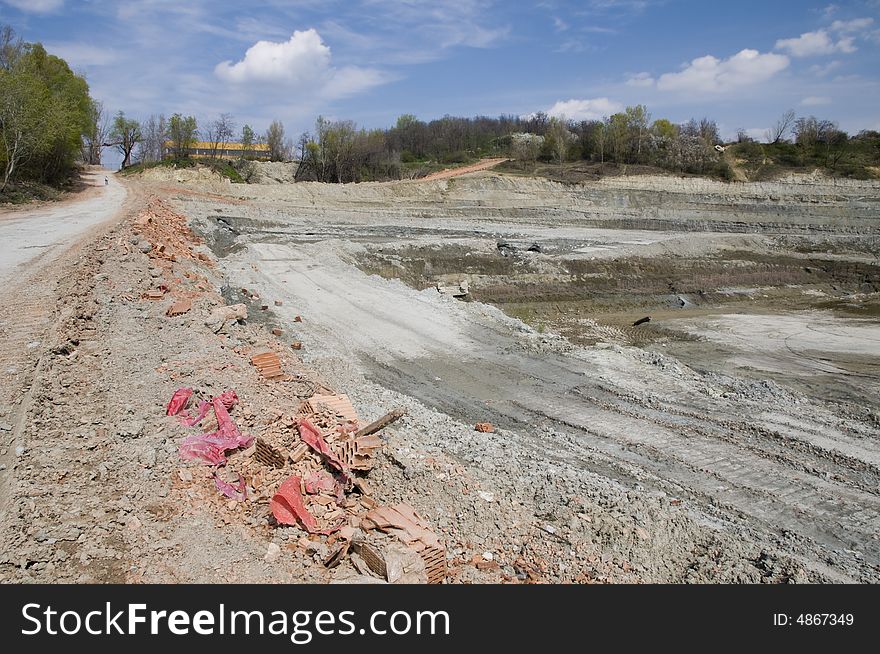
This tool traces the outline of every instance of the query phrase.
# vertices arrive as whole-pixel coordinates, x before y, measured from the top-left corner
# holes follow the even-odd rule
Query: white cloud
[[[655,83],[654,79],[648,72],[643,72],[631,76],[627,79],[626,84],[633,87],[652,87]]]
[[[839,9],[839,6],[835,4],[830,4],[821,11],[825,18],[829,18],[835,14],[836,14]]]
[[[846,33],[863,32],[872,26],[874,22],[873,18],[868,17],[866,18],[861,18],[848,21],[834,21],[831,26],[830,30],[842,33]]]
[[[569,25],[565,21],[558,17],[553,18],[555,28],[557,32],[563,32],[569,30]]]
[[[294,88],[307,88],[316,95],[327,98],[338,98],[352,95],[388,81],[388,77],[379,70],[355,67],[334,68],[331,64],[331,50],[323,41],[316,30],[310,29],[305,31],[295,31],[289,40],[284,42],[259,41],[247,50],[242,60],[236,63],[230,61],[222,62],[215,67],[215,74],[222,80],[235,85],[256,85],[281,87],[287,90]]]
[[[115,63],[118,58],[117,52],[113,50],[78,42],[45,42],[44,46],[48,52],[64,59],[73,67],[82,66],[103,66]]]
[[[64,4],[64,0],[2,0],[7,4],[12,6],[24,12],[37,13],[49,13],[60,9]]]
[[[550,116],[578,121],[587,120],[597,120],[623,110],[623,105],[606,97],[591,99],[573,99],[565,101],[559,101],[546,112]]]
[[[790,60],[784,55],[772,53],[761,53],[755,50],[745,49],[731,57],[722,60],[710,55],[695,59],[685,66],[680,72],[663,74],[657,81],[657,88],[662,91],[674,91],[712,93],[722,92],[767,81],[789,66]]]
[[[825,96],[810,96],[803,99],[800,104],[807,107],[828,105],[832,103],[832,98]]]
[[[819,77],[824,77],[840,67],[843,63],[839,60],[835,60],[823,65],[817,64],[810,67],[810,72]]]
[[[218,64],[215,69],[216,74],[223,80],[234,83],[264,82],[275,83],[299,83],[312,80],[330,67],[331,54],[330,48],[323,43],[319,34],[313,29],[305,31],[295,31],[289,40],[284,42],[259,41],[247,50],[243,59],[235,64],[229,61]]]
[[[777,41],[775,47],[779,50],[787,50],[792,56],[799,57],[803,57],[832,54],[838,51],[837,46],[825,30],[818,30],[820,31],[803,33],[798,38],[781,39]]]

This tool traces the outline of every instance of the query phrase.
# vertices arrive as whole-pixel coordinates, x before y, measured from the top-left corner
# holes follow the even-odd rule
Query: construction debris
[[[372,488],[362,475],[372,468],[384,441],[376,434],[406,414],[403,409],[395,409],[361,429],[357,413],[348,397],[325,389],[303,401],[295,414],[278,411],[258,437],[243,436],[228,413],[240,402],[233,390],[198,403],[198,414],[192,417],[186,410],[193,397],[192,388],[178,388],[165,411],[177,417],[182,425],[193,426],[204,420],[212,409],[218,425],[214,432],[189,435],[180,443],[180,455],[183,459],[215,467],[212,477],[217,490],[231,500],[267,506],[277,526],[297,526],[311,535],[305,547],[314,548],[315,559],[328,568],[337,567],[352,553],[362,574],[376,574],[390,583],[442,583],[447,574],[446,550],[428,524],[408,505],[380,506],[371,496]],[[254,355],[251,360],[262,375],[272,378],[281,374],[279,358],[272,351]]]
[[[246,305],[242,304],[218,307],[214,309],[205,321],[205,325],[217,333],[223,330],[231,323],[247,320],[248,314]]]
[[[173,395],[166,409],[166,415],[171,416],[175,416],[181,413],[187,406],[193,394],[193,388],[179,388]]]
[[[215,485],[222,494],[234,500],[242,502],[247,499],[247,491],[246,484],[242,476],[239,473],[237,483],[234,485],[220,478],[215,470],[214,477]]]
[[[451,285],[445,285],[439,282],[435,285],[439,293],[445,295],[450,295],[453,297],[466,297],[469,293],[469,285],[466,279],[457,284]]]
[[[151,300],[155,301],[163,299],[165,295],[165,290],[160,288],[161,289],[152,289],[147,291],[142,294],[142,299]]]
[[[291,348],[294,350],[302,350],[303,345],[301,341],[295,341],[291,343]]]
[[[643,318],[638,320],[634,322],[632,326],[634,327],[649,323],[651,321],[651,317],[645,317]]]
[[[492,423],[484,422],[475,424],[475,431],[483,433],[494,433],[495,429]]]
[[[255,366],[262,377],[269,380],[276,380],[286,377],[282,369],[280,360],[277,354],[271,351],[266,351],[253,355],[250,362]]]
[[[445,549],[434,533],[412,507],[406,504],[399,505],[378,507],[368,512],[360,524],[365,530],[376,529],[392,535],[419,554],[425,565],[428,583],[434,584],[441,583],[447,574],[446,554]]]
[[[211,399],[210,404],[214,410],[218,428],[215,432],[192,435],[183,440],[179,449],[179,454],[182,459],[198,462],[207,465],[222,465],[226,463],[226,452],[244,447],[249,447],[253,441],[252,437],[244,436],[233,422],[228,412],[239,400],[233,391],[227,391],[222,394]]]
[[[166,316],[173,317],[185,314],[191,310],[192,306],[192,300],[188,299],[184,299],[176,301],[166,309]]]
[[[279,469],[285,466],[287,458],[283,454],[260,438],[257,438],[255,442],[255,450],[253,455],[256,460],[265,465]]]
[[[406,415],[406,409],[399,408],[390,412],[357,432],[356,437],[366,436],[371,435],[383,429]]]

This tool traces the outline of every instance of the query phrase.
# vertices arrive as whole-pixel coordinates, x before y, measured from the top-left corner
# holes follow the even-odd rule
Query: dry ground
[[[328,572],[298,543],[298,529],[272,527],[266,505],[227,503],[200,469],[182,465],[176,453],[183,431],[162,409],[175,388],[186,384],[208,394],[235,387],[243,403],[235,418],[257,434],[276,409],[291,410],[308,391],[300,382],[261,382],[246,355],[262,345],[278,349],[290,371],[350,395],[361,416],[369,420],[400,404],[410,415],[385,433],[386,448],[370,478],[380,502],[408,501],[427,518],[447,544],[453,581],[877,582],[880,572],[876,384],[876,256],[878,189],[869,184],[795,180],[787,184],[734,186],[671,178],[616,179],[575,187],[482,173],[439,182],[359,185],[231,186],[210,180],[131,181],[129,202],[119,221],[68,250],[37,280],[7,285],[2,294],[3,316],[24,315],[22,305],[40,307],[24,338],[4,343],[2,364],[23,371],[4,387],[5,465],[0,578],[7,581],[318,581],[351,573],[348,563]],[[148,205],[171,226],[187,219],[196,231],[171,230],[181,254],[174,263],[141,250],[132,229]],[[213,307],[242,300],[241,287],[257,291],[271,309],[251,301],[249,323],[218,337],[202,323]],[[141,293],[162,283],[195,302],[186,316],[167,318],[164,301],[142,300]],[[425,286],[467,278],[479,302],[459,302]],[[627,325],[646,311],[658,316],[645,337]],[[477,433],[472,424],[488,419],[501,428],[494,434]],[[278,560],[263,560],[271,541],[283,547]],[[305,344],[301,359],[287,347],[294,339]],[[760,322],[736,319],[742,313],[769,316]]]

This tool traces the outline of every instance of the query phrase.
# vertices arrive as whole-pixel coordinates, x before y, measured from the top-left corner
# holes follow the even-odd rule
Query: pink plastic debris
[[[347,476],[347,471],[346,467],[331,450],[321,434],[315,426],[305,419],[299,420],[299,431],[302,441],[324,456],[330,465],[345,476]]]
[[[171,416],[177,415],[184,410],[193,394],[193,388],[179,388],[173,395],[166,409],[166,415]]]
[[[215,484],[220,492],[227,497],[242,502],[247,499],[247,487],[244,479],[239,473],[237,485],[234,485],[223,480],[215,472],[214,476]]]
[[[221,393],[218,397],[223,405],[227,410],[231,410],[234,405],[238,403],[239,399],[237,395],[234,390],[228,390]]]
[[[202,463],[206,465],[222,465],[226,463],[225,451],[249,447],[254,438],[242,435],[236,430],[236,434],[224,435],[219,431],[206,434],[198,434],[189,436],[182,441],[179,452],[181,458]]]
[[[330,475],[323,471],[314,471],[305,481],[305,489],[308,494],[317,494],[323,491],[329,493],[336,494],[338,485],[335,479]]]
[[[191,427],[200,423],[206,416],[209,411],[212,407],[212,403],[205,400],[201,400],[198,407],[200,412],[194,417],[190,417],[188,413],[184,411],[181,414],[181,424]]]
[[[226,463],[226,451],[250,446],[254,438],[246,436],[241,433],[230,417],[228,410],[239,401],[234,391],[229,390],[213,398],[210,403],[202,401],[199,406],[199,415],[194,418],[187,417],[182,421],[189,426],[196,424],[203,419],[212,406],[218,422],[218,430],[212,433],[191,435],[183,440],[179,449],[179,454],[182,459],[199,462],[208,465],[222,465]]]
[[[218,433],[228,437],[240,437],[241,434],[229,415],[224,399],[223,395],[211,399],[214,409],[218,424]]]
[[[301,478],[297,476],[292,476],[280,485],[277,492],[272,498],[270,504],[273,515],[279,523],[293,526],[299,524],[310,533],[328,535],[339,530],[344,523],[343,521],[330,528],[322,530],[318,530],[316,518],[305,508],[301,491]]]

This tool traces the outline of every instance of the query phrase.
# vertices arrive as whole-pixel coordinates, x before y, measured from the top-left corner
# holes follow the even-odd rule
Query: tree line
[[[602,163],[645,164],[683,172],[707,173],[721,161],[715,148],[720,141],[716,122],[706,119],[678,125],[664,119],[652,121],[646,107],[639,105],[601,120],[573,121],[540,113],[525,117],[513,116],[463,118],[447,116],[426,123],[411,115],[402,115],[393,127],[383,130],[358,129],[352,121],[330,121],[319,117],[314,131],[301,135],[296,152],[301,162],[298,178],[330,182],[355,182],[368,180],[400,178],[405,169],[418,170],[413,164],[432,162],[445,165],[465,162],[484,156],[506,156],[516,159],[524,167],[539,161],[561,163],[576,160],[588,160]]]
[[[425,122],[410,114],[401,115],[393,126],[383,129],[365,129],[348,120],[317,119],[314,129],[292,140],[277,119],[261,134],[245,123],[240,129],[231,113],[200,122],[192,115],[152,115],[140,122],[121,111],[112,116],[90,96],[86,79],[74,73],[63,59],[47,53],[42,45],[22,42],[8,25],[0,28],[0,193],[21,180],[57,185],[70,178],[78,162],[100,165],[102,149],[115,146],[123,157],[122,166],[188,158],[195,141],[208,142],[207,158],[219,160],[231,142],[243,145],[238,168],[244,178],[248,177],[245,155],[259,143],[272,161],[298,160],[297,180],[344,183],[417,177],[435,167],[467,162],[486,156],[510,156],[523,169],[543,164],[583,161],[601,164],[650,166],[673,172],[730,176],[717,124],[709,118],[676,123],[664,118],[653,119],[645,105],[635,105],[602,119],[577,121],[546,114],[461,117],[446,116]],[[758,144],[741,129],[738,134],[738,155],[758,167],[771,158],[789,166],[822,166],[846,174],[863,172],[880,159],[880,134],[866,131],[851,137],[832,121],[799,116],[789,110],[765,133],[766,144]]]

